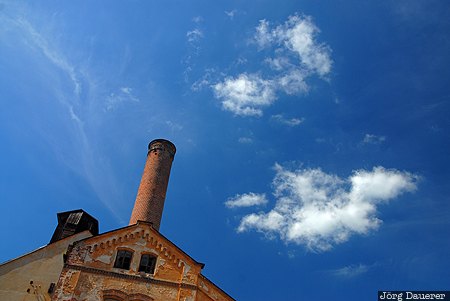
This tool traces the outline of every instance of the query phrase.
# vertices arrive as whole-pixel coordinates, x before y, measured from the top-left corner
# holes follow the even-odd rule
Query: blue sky
[[[0,261],[8,260],[48,243],[56,224],[56,212],[82,208],[99,219],[101,232],[127,225],[143,169],[148,141],[159,137],[171,140],[177,147],[160,231],[194,258],[207,264],[203,273],[237,300],[373,300],[378,290],[449,290],[450,270],[449,216],[450,144],[450,5],[444,0],[341,1],[141,1],[80,1],[76,2],[46,1],[36,2],[4,1],[0,2],[0,130],[1,148],[0,191],[2,214],[0,225],[5,243],[0,245]]]

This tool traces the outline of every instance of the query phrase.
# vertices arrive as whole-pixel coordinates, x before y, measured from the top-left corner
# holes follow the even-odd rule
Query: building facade
[[[176,149],[170,141],[159,139],[152,141],[149,145],[146,163],[133,210],[128,226],[104,233],[98,235],[98,224],[95,219],[82,210],[71,211],[58,214],[58,225],[49,245],[35,251],[0,265],[0,300],[13,300],[116,301],[177,301],[181,300],[190,301],[223,301],[235,300],[200,273],[205,265],[196,261],[159,232],[161,219],[170,172]]]

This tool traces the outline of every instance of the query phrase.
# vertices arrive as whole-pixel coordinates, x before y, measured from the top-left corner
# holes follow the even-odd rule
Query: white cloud
[[[312,22],[310,17],[302,18],[298,16],[291,16],[282,29],[277,28],[277,31],[280,36],[284,38],[284,42],[288,48],[297,53],[301,61],[307,68],[316,72],[321,76],[328,74],[331,71],[332,61],[330,57],[330,48],[324,44],[320,44],[315,41],[315,37],[320,31]]]
[[[203,22],[203,18],[201,16],[197,16],[192,19],[193,22],[198,24],[199,23]]]
[[[323,251],[328,250],[336,244],[342,243],[348,240],[350,236],[357,234],[366,234],[370,231],[378,228],[381,222],[377,217],[377,206],[381,202],[386,203],[406,192],[411,192],[415,190],[418,177],[410,173],[376,166],[372,171],[358,170],[346,179],[342,179],[335,175],[328,174],[319,169],[303,169],[292,171],[286,169],[276,163],[275,167],[276,175],[273,181],[274,193],[277,200],[275,207],[268,212],[253,213],[243,217],[237,230],[239,232],[254,230],[261,232],[269,236],[279,236],[283,241],[306,246],[311,251]]]
[[[241,74],[236,78],[228,77],[223,82],[212,85],[217,98],[221,99],[223,108],[234,113],[235,115],[248,116],[262,116],[262,108],[267,106],[274,102],[276,98],[273,87],[273,82],[262,78],[256,74]]]
[[[237,11],[238,10],[234,9],[230,11],[225,11],[225,13],[232,21],[235,15],[236,15]]]
[[[316,36],[320,31],[309,16],[302,17],[295,15],[289,17],[287,21],[271,30],[269,22],[265,20],[261,20],[259,25],[256,29],[256,34],[255,41],[260,48],[265,48],[274,44],[284,47],[297,55],[303,67],[312,72],[316,73],[321,76],[327,75],[331,71],[332,63],[330,55],[331,52],[330,47],[325,44],[316,42]]]
[[[206,68],[204,75],[193,83],[191,86],[191,90],[194,91],[199,91],[203,89],[205,87],[210,87],[213,80],[212,78],[215,76],[216,70],[213,68],[208,68],[207,70]]]
[[[299,125],[304,122],[304,118],[293,118],[287,119],[281,114],[277,114],[271,116],[272,119],[278,122],[286,125],[292,127]]]
[[[238,140],[239,143],[246,144],[251,144],[253,141],[253,139],[249,137],[240,137]]]
[[[223,108],[234,113],[235,115],[248,116],[262,116],[262,109],[272,104],[276,99],[276,91],[281,90],[288,94],[296,94],[307,91],[308,87],[304,80],[304,74],[298,70],[293,70],[277,78],[273,79],[264,79],[260,76],[256,74],[241,74],[236,78],[229,77],[218,83],[213,86],[214,91],[217,98],[221,99]],[[199,90],[203,86],[209,82],[204,80],[194,83],[191,88],[195,91]]]
[[[275,39],[274,33],[270,30],[270,26],[269,22],[263,19],[259,21],[259,25],[256,28],[255,40],[257,44],[260,48],[264,48],[267,47],[272,44]]]
[[[384,136],[379,136],[371,134],[367,134],[364,136],[363,143],[368,144],[379,144],[385,141],[386,139],[386,137]]]
[[[298,70],[291,70],[278,78],[277,79],[278,88],[282,90],[287,94],[294,95],[302,93],[307,92],[308,87],[305,81],[306,74],[302,71],[297,69]]]
[[[362,264],[357,264],[359,265],[349,265],[335,270],[329,271],[333,276],[347,278],[351,278],[356,277],[365,273],[369,271],[370,267],[366,265]]]
[[[187,32],[186,35],[188,42],[193,43],[199,41],[203,36],[203,32],[199,29],[198,28]]]
[[[281,90],[288,94],[296,94],[307,91],[308,87],[304,80],[304,74],[299,70],[292,70],[275,79],[263,79],[259,74],[240,74],[237,78],[229,77],[218,83],[213,86],[216,98],[220,99],[224,109],[232,112],[236,115],[247,116],[262,116],[262,109],[272,104],[276,99],[276,91]],[[201,82],[190,88],[196,89],[205,83]]]
[[[387,201],[398,196],[402,191],[413,191],[416,187],[413,175],[393,170],[386,170],[381,167],[376,167],[370,172],[363,170],[356,171],[350,178],[351,185],[350,198],[356,200],[363,200],[375,204],[382,201]]]
[[[281,25],[274,27],[266,20],[261,20],[255,30],[254,42],[258,45],[259,49],[270,48],[274,53],[273,57],[266,57],[261,61],[271,68],[271,72],[267,73],[262,69],[258,72],[248,75],[244,72],[236,77],[227,77],[220,82],[212,86],[216,97],[221,100],[224,109],[232,112],[236,115],[247,116],[262,116],[263,108],[272,104],[277,98],[279,91],[291,95],[299,95],[307,93],[309,89],[307,79],[314,75],[323,78],[331,72],[332,63],[330,46],[316,41],[316,36],[320,31],[309,16],[302,17],[295,15],[290,17]]]
[[[288,57],[285,57],[281,56],[279,57],[271,58],[267,58],[263,61],[267,64],[274,70],[276,71],[280,71],[285,70],[289,68],[293,67],[293,66],[290,62]]]
[[[243,207],[247,207],[267,204],[268,201],[265,194],[258,194],[250,192],[250,193],[243,194],[239,195],[239,194],[232,198],[229,198],[225,203],[225,205],[229,208]]]

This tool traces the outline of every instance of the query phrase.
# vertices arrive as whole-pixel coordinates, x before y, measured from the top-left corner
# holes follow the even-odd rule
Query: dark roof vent
[[[63,212],[57,214],[58,224],[52,237],[50,241],[52,243],[70,236],[84,231],[89,230],[94,236],[98,235],[99,231],[98,226],[98,221],[93,217],[81,209],[76,210]]]

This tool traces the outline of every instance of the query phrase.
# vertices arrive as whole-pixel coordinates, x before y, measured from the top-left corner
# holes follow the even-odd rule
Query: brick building
[[[29,300],[106,301],[136,301],[181,300],[216,301],[235,300],[201,274],[204,264],[196,261],[159,232],[161,219],[170,172],[176,149],[170,141],[158,139],[149,144],[147,159],[129,225],[122,228],[99,234],[97,220],[81,209],[58,214],[58,225],[49,244],[30,253],[9,261],[0,265],[0,300],[23,301]]]

